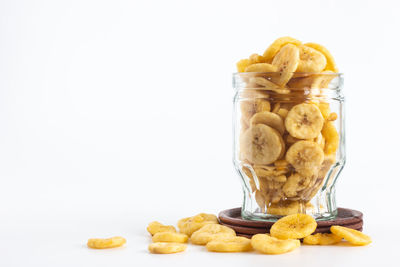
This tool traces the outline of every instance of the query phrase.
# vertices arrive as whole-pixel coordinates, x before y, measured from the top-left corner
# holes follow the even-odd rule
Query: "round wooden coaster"
[[[226,224],[222,222],[221,223],[221,224],[231,228],[238,234],[252,235],[262,233],[269,233],[270,227],[261,228],[257,227],[249,227],[232,225]],[[318,226],[314,233],[330,233],[330,226],[325,226],[322,227]],[[363,221],[353,224],[345,225],[345,227],[357,230],[361,229],[363,225]]]
[[[254,234],[247,234],[237,233],[237,236],[240,236],[245,237],[251,239],[253,235]],[[363,230],[363,228],[358,228],[360,229],[354,229],[362,232]]]
[[[219,213],[219,218],[220,222],[230,225],[234,225],[238,226],[256,228],[270,228],[274,222],[264,221],[258,221],[246,220],[241,217],[241,208],[235,208],[231,209],[225,210]],[[344,226],[361,222],[363,219],[363,214],[360,212],[355,210],[342,208],[338,208],[338,214],[336,218],[330,220],[322,221],[317,221],[318,227],[329,227],[332,225],[340,225]]]

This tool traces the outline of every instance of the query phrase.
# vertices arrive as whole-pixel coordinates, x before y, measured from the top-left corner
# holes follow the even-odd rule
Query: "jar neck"
[[[281,86],[276,85],[274,82],[280,74],[278,73],[237,73],[233,75],[233,87],[238,97],[243,98],[263,98],[267,97],[276,99],[277,100],[297,100],[300,98],[304,100],[322,100],[320,101],[335,99],[340,100],[344,100],[343,89],[343,74],[335,73],[294,73],[285,85]]]

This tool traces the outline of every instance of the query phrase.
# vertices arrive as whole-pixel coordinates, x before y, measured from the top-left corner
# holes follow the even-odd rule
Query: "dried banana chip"
[[[334,154],[338,148],[339,144],[339,135],[333,123],[329,121],[328,121],[324,123],[321,133],[325,139],[325,148],[324,150],[325,154]]]
[[[286,200],[288,201],[282,201],[278,203],[274,203],[269,206],[266,212],[272,215],[285,215],[298,214],[296,213],[300,212],[300,203],[297,201],[292,201]]]
[[[286,129],[290,134],[292,136],[299,139],[311,139],[316,138],[321,131],[323,127],[324,123],[324,119],[319,109],[316,105],[303,103],[295,106],[290,110],[285,120],[285,125]]]
[[[174,226],[170,225],[164,225],[156,221],[150,222],[147,228],[147,231],[152,235],[153,235],[160,232],[176,232],[176,230]]]
[[[298,141],[290,147],[287,151],[286,156],[286,160],[295,168],[297,172],[303,176],[307,177],[311,177],[316,175],[322,164],[324,159],[324,153],[320,146],[314,142],[306,141]]]
[[[271,226],[270,232],[271,236],[281,239],[299,239],[308,236],[314,232],[317,226],[315,219],[311,216],[306,214],[295,214],[289,215],[284,217],[280,219]]]
[[[230,236],[235,236],[236,234],[234,230],[228,227],[222,225],[216,224],[209,224],[204,226],[192,234],[191,238],[191,242],[194,244],[200,245],[204,245],[211,241],[215,235]]]
[[[300,49],[300,60],[296,71],[299,72],[320,72],[324,70],[326,66],[327,62],[325,56],[320,52],[310,47],[305,46],[301,46]]]
[[[281,48],[287,44],[293,44],[299,46],[301,45],[301,42],[291,37],[283,37],[276,39],[266,50],[263,55],[265,62],[272,62],[272,61],[275,56],[280,50]]]
[[[122,246],[126,243],[126,239],[122,237],[116,236],[118,237],[106,238],[107,239],[97,238],[89,239],[87,243],[87,245],[89,248],[98,249],[105,249],[118,247]]]
[[[337,73],[338,71],[335,61],[329,50],[324,47],[324,46],[314,43],[306,43],[305,46],[310,47],[322,53],[326,58],[326,65],[325,70],[333,71],[333,72]]]
[[[237,71],[240,72],[245,72],[246,67],[248,67],[251,63],[250,59],[243,59],[238,62],[237,61],[236,67],[237,65]]]
[[[188,237],[186,234],[169,232],[159,232],[161,233],[157,233],[152,237],[152,241],[155,242],[170,242],[181,243],[185,243],[188,241]]]
[[[334,234],[330,233],[318,233],[306,237],[303,239],[303,243],[309,245],[330,245],[338,243],[342,240],[342,237],[340,237]]]
[[[255,164],[260,164],[260,165],[272,163],[280,157],[282,152],[284,149],[284,143],[282,138],[278,131],[266,125],[262,124],[258,124],[251,127],[244,132],[240,139],[240,149],[245,159]]]
[[[359,231],[345,227],[341,226],[331,226],[330,231],[334,234],[342,238],[343,238],[353,245],[356,245],[361,246],[370,244],[372,242],[371,238],[367,235]]]
[[[148,250],[151,252],[149,253],[158,254],[169,254],[181,252],[186,250],[187,246],[186,244],[178,243],[161,242],[157,242],[149,245]]]
[[[281,254],[289,252],[299,247],[300,245],[300,241],[295,239],[291,239],[281,240],[274,237],[272,237],[266,234],[257,234],[252,237],[251,242],[252,247],[256,250],[261,253],[268,254]]]
[[[245,72],[275,72],[277,71],[277,67],[273,65],[266,63],[256,63],[251,65],[250,65],[245,68]]]
[[[205,225],[210,224],[219,224],[218,220],[216,216],[212,214],[201,213],[197,215],[196,216],[184,218],[178,221],[178,227],[181,233],[183,233],[189,236],[189,238],[192,234],[192,233],[198,230]]]
[[[216,236],[218,237],[214,237],[211,241],[207,243],[206,247],[208,251],[215,252],[243,252],[250,251],[252,248],[250,239],[244,237],[232,236]]]
[[[284,123],[281,117],[278,115],[274,113],[267,111],[262,111],[264,112],[259,112],[252,116],[250,120],[250,125],[263,124],[264,124],[273,128],[278,131],[281,135],[284,133],[285,129]]]

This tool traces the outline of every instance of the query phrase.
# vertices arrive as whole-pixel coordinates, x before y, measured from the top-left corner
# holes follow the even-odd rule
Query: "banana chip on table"
[[[122,237],[116,236],[118,237],[106,238],[107,239],[101,238],[93,238],[88,240],[87,245],[89,248],[98,249],[103,249],[114,248],[122,246],[126,243],[126,239]]]
[[[252,250],[251,241],[250,239],[244,237],[234,236],[216,236],[209,242],[206,245],[207,250],[213,252],[244,252]]]
[[[170,225],[164,225],[156,221],[153,221],[148,225],[147,230],[151,235],[155,235],[156,233],[165,232],[176,232],[176,230],[174,226]]]
[[[330,228],[331,232],[337,236],[338,236],[346,240],[351,244],[353,245],[362,246],[370,244],[372,242],[371,238],[367,235],[362,233],[362,232],[349,228],[341,226],[337,226],[335,225]]]
[[[281,254],[289,252],[299,247],[300,247],[300,241],[295,239],[291,239],[281,240],[277,238],[270,236],[266,234],[257,234],[252,237],[251,242],[252,247],[256,250],[261,253],[268,254]]]
[[[181,233],[188,235],[190,237],[193,233],[201,228],[205,225],[210,224],[219,224],[218,220],[216,216],[212,214],[200,213],[200,214],[190,217],[184,218],[178,221],[178,227]]]
[[[308,236],[306,236],[303,240],[303,244],[312,245],[332,245],[338,243],[342,240],[342,237],[336,235],[331,233],[318,233]]]
[[[169,254],[181,252],[186,250],[187,246],[186,244],[178,243],[161,242],[157,242],[149,245],[148,248],[149,252],[155,254]]]
[[[168,242],[181,243],[185,243],[188,241],[188,237],[186,234],[170,232],[161,232],[157,233],[152,237],[152,241],[155,242]]]
[[[195,232],[191,235],[191,242],[194,244],[201,245],[205,245],[210,241],[216,236],[236,236],[236,234],[234,230],[226,226],[225,226],[218,224],[209,224],[204,226]]]

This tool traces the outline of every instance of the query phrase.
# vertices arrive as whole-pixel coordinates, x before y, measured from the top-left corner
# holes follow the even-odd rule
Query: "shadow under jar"
[[[283,216],[296,213],[306,213],[319,220],[326,220],[335,217],[337,213],[335,198],[335,182],[345,163],[344,108],[344,98],[342,92],[343,79],[342,74],[329,72],[321,73],[294,73],[292,78],[285,87],[281,88],[271,82],[280,73],[237,73],[233,75],[233,86],[235,91],[234,102],[234,129],[233,163],[241,179],[244,196],[242,208],[242,217],[251,220],[265,220],[274,221]]]

